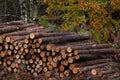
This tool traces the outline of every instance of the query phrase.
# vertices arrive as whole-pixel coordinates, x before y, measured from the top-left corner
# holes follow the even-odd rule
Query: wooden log
[[[11,65],[12,62],[9,60],[7,61],[7,65]]]
[[[53,61],[56,62],[58,62],[58,58],[55,56],[54,58],[53,56]]]
[[[45,52],[43,51],[41,52],[40,53],[40,57],[43,57],[41,58],[45,57]]]
[[[116,53],[116,51],[120,52],[119,51],[119,49],[117,50],[117,49],[109,48],[107,49],[97,49],[85,50],[78,50],[74,52],[75,55],[82,54],[109,54]]]
[[[120,80],[120,76],[116,78],[113,78],[113,80]]]
[[[66,77],[70,76],[71,72],[70,70],[66,70],[65,69],[64,74]]]
[[[61,54],[65,54],[66,52],[70,53],[72,51],[67,50],[68,46],[64,45],[57,45],[56,49],[59,49],[55,51],[58,52],[56,51],[60,52]]]
[[[67,60],[64,60],[63,64],[64,66],[68,66],[69,64]]]
[[[36,48],[39,48],[41,46],[39,45],[41,44],[37,43],[35,44]]]
[[[34,26],[32,27],[28,27],[23,29],[23,30],[28,31],[36,31],[40,30],[40,32],[51,33],[55,31],[52,30],[44,29],[39,26]]]
[[[73,74],[77,74],[78,73],[82,74],[83,72],[80,71],[79,68],[73,68],[72,71]]]
[[[34,72],[33,74],[36,78],[38,76],[37,72]]]
[[[9,33],[3,34],[6,36],[21,36],[28,35],[33,32],[37,32],[41,31],[38,26],[36,30],[32,30],[32,29],[28,31],[27,30],[17,31]]]
[[[103,70],[105,71],[101,70],[97,70],[99,71],[97,72],[96,68],[95,70],[98,74],[98,76],[102,77],[102,76],[116,72],[115,70]],[[92,72],[92,74],[93,74],[93,73]]]
[[[14,50],[14,46],[13,45],[9,45],[10,47],[9,46],[10,50]],[[20,45],[19,43],[19,47],[23,47]]]
[[[33,24],[26,24],[28,25],[16,26],[11,26],[3,28],[0,29],[0,34],[3,34],[16,31],[21,30],[28,27],[33,26],[35,25]]]
[[[42,42],[45,43],[49,43],[47,42],[52,43],[60,43],[69,42],[76,41],[89,39],[89,37],[87,36],[73,35],[67,35],[63,36],[59,36],[53,37],[41,38]]]
[[[48,62],[47,61],[46,57],[42,57],[42,61],[44,62]]]
[[[91,72],[92,75],[97,75],[97,73],[98,73],[96,69],[92,69]]]
[[[29,63],[32,64],[33,64],[33,59],[29,59]]]
[[[50,56],[50,52],[46,51],[48,52],[45,53],[47,57]]]
[[[27,36],[8,36],[10,37],[6,37],[5,41],[6,39],[6,42],[10,42],[11,40],[16,41],[18,41],[23,40],[27,38]]]
[[[8,72],[12,72],[12,68],[10,67],[7,68]]]
[[[64,44],[64,45],[56,45],[59,48],[61,49],[61,52],[65,51],[64,52],[72,52],[73,50],[84,50],[84,49],[100,49],[100,48],[108,48],[111,47],[111,44],[88,44],[88,45],[84,43],[83,44],[85,44],[85,45],[82,45],[82,42],[81,45],[76,44],[76,45],[69,45],[69,44]],[[51,44],[51,46],[50,45],[48,45],[50,50],[51,49],[51,47],[54,47],[55,46],[54,44]],[[87,45],[87,46],[86,45]]]
[[[46,75],[44,76],[51,77],[52,74],[54,74],[54,71],[47,71],[47,72],[43,74]]]
[[[69,46],[67,49],[68,52],[72,52],[74,50],[83,50],[94,49],[98,49],[109,48],[113,46],[110,44],[94,44],[92,45],[84,45],[80,46],[74,45]]]
[[[60,65],[59,67],[59,71],[62,72],[66,69],[65,68],[64,65]]]
[[[52,51],[51,55],[54,56],[57,54],[56,52]]]
[[[58,72],[60,70],[58,69],[60,68],[56,67],[55,66],[54,71]]]
[[[47,66],[46,68],[45,66],[43,69],[43,72],[47,72],[48,70]]]
[[[33,61],[34,60],[36,59],[36,55],[34,53],[32,56]]]
[[[80,71],[81,72],[85,72],[95,68],[103,67],[112,63],[113,62],[108,62],[110,63],[104,63],[95,65],[83,67],[78,68],[80,67],[73,68],[73,70],[72,70],[74,74],[76,74]]]
[[[14,68],[13,71],[15,73],[17,73],[18,69],[17,71],[17,68]]]
[[[64,60],[61,60],[60,64],[61,63],[62,66],[64,64]]]
[[[88,55],[83,54],[79,54],[79,55],[71,57],[68,58],[68,63],[72,63],[78,61],[79,60],[83,60],[87,59],[88,60],[97,58],[93,55],[86,54]]]
[[[53,44],[47,44],[46,47],[47,52],[48,51],[52,50],[53,49],[51,48],[56,46]]]
[[[45,37],[56,36],[60,36],[67,35],[74,34],[76,33],[68,32],[57,32],[49,33],[45,33],[41,32],[43,33],[39,32],[40,33],[37,32],[35,33],[31,33],[30,35],[30,39],[40,38],[41,37]]]
[[[116,72],[112,74],[108,77],[111,79],[115,79],[114,78],[120,77],[120,76],[119,72]]]
[[[12,62],[14,59],[13,55],[12,54],[10,57],[9,55],[9,58]]]
[[[59,52],[60,50],[60,48],[59,47],[55,47],[55,52]]]
[[[69,42],[65,44],[68,46],[74,45],[78,46],[91,45],[96,45],[97,43],[96,42],[84,41],[79,41],[75,42],[70,42],[69,44]]]
[[[0,35],[0,43],[1,45],[4,41],[4,37]]]
[[[43,50],[46,48],[46,45],[42,45],[44,44],[40,45],[40,49]]]
[[[5,56],[7,53],[7,51],[3,51],[0,53],[0,57],[5,57]]]
[[[59,75],[61,79],[62,78],[64,77],[64,73],[60,73]]]
[[[52,65],[48,65],[48,68],[51,72],[53,70],[53,66]]]
[[[2,23],[0,24],[0,28],[3,28],[4,26],[11,25],[23,25],[25,23],[21,20],[17,20],[19,21],[13,21]]]
[[[62,56],[60,55],[57,56],[58,61],[61,61],[62,60]]]
[[[65,53],[61,55],[63,59],[67,59],[69,56],[69,54],[67,52],[65,55]]]
[[[71,57],[67,59],[68,63],[73,63],[74,61],[78,60],[77,57],[78,56],[74,56],[72,57]]]
[[[53,62],[53,64],[52,64],[54,68],[58,66],[58,62]]]
[[[44,67],[43,61],[41,60],[40,59],[38,63],[40,64],[38,65],[43,65]]]
[[[100,58],[95,55],[87,54],[79,54],[76,56],[76,60],[83,60],[88,59],[86,60],[94,59],[98,59]]]
[[[72,70],[76,65],[76,67],[79,66],[79,67],[82,66],[80,67],[88,66],[96,64],[97,65],[98,64],[105,63],[113,61],[112,59],[94,59],[96,60],[85,61],[87,62],[74,63],[69,65],[69,69]]]
[[[47,60],[50,62],[54,59],[53,58],[52,56],[48,56]]]

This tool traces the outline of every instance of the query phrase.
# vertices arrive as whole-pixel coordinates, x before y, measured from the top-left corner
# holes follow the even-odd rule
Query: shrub
[[[111,14],[115,11],[120,10],[120,1],[118,0],[43,0],[43,3],[48,6],[47,7],[45,11],[46,11],[46,14],[43,16],[47,17],[47,21],[51,23],[51,24],[55,24],[56,26],[60,26],[61,29],[67,31],[74,31],[78,32],[82,29],[80,28],[85,28],[87,30],[91,31],[92,34],[94,39],[98,42],[106,42],[115,40],[111,38],[111,32],[114,36],[119,28],[120,30],[120,24],[119,20],[113,19],[112,15]]]

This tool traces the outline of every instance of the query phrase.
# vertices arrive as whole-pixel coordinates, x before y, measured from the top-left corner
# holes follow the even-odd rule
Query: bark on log
[[[60,36],[67,35],[76,34],[74,33],[70,32],[72,33],[68,32],[59,32],[47,33],[35,32],[37,33],[31,33],[30,35],[30,39],[33,39],[42,37],[46,37],[55,36]]]
[[[73,35],[67,35],[65,36],[59,36],[53,37],[41,38],[42,42],[45,43],[55,43],[55,44],[59,43],[72,42],[73,41],[86,40],[90,38],[87,36]]]
[[[15,26],[5,27],[0,29],[0,34],[3,34],[16,31],[21,30],[28,27],[34,26],[34,24],[29,24],[20,26]]]
[[[120,51],[119,49],[109,48],[105,49],[96,49],[84,50],[78,50],[74,52],[75,55],[80,54],[111,54],[118,53]],[[116,52],[117,50],[118,52]]]

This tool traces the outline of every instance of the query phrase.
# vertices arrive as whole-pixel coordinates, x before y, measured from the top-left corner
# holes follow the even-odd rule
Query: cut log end
[[[72,74],[77,74],[79,72],[79,68],[73,68],[72,72],[74,73]]]
[[[53,60],[55,62],[59,61],[58,60],[57,57],[54,57]]]
[[[68,77],[70,75],[70,71],[69,70],[65,70],[64,73],[64,75]]]
[[[97,70],[96,69],[92,69],[91,72],[92,75],[96,75],[97,74]]]
[[[100,71],[98,74],[99,77],[102,77],[103,75],[102,71],[101,73]]]
[[[33,74],[36,78],[38,75],[35,71]]]
[[[74,64],[70,64],[69,67],[70,71],[71,70],[76,66]]]
[[[0,36],[0,43],[3,43],[3,38],[4,37]]]
[[[76,49],[74,52],[74,55],[78,55],[78,51]]]
[[[62,56],[60,56],[62,55],[58,56],[58,61],[61,61],[62,60]]]
[[[55,51],[58,52],[60,51],[60,48],[56,47],[55,46]]]
[[[74,59],[79,60],[80,58],[80,56],[78,55],[74,57],[76,58]]]
[[[42,39],[40,37],[38,40],[38,43],[42,43]]]
[[[67,50],[67,52],[71,53],[72,52],[72,48],[70,47],[68,47]]]
[[[46,48],[49,52],[52,48],[52,47],[49,43],[46,47]]]
[[[68,57],[68,62],[71,63],[73,63],[73,59],[70,57],[69,59]]]
[[[57,63],[53,62],[53,67],[57,67]]]
[[[53,66],[51,65],[49,65],[48,68],[51,72],[53,70]]]
[[[10,37],[6,37],[5,40],[6,42],[10,42],[11,38],[10,40]]]
[[[59,68],[59,69],[62,73],[65,69],[63,65],[60,65]]]
[[[26,39],[24,41],[26,44],[30,42],[28,41],[30,40]]]
[[[62,73],[61,72],[59,76],[62,78],[64,77],[64,74]]]
[[[35,38],[35,34],[34,33],[30,33],[30,39],[34,39]]]

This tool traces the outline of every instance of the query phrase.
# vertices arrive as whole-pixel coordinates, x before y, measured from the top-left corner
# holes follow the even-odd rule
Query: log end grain
[[[97,75],[97,70],[96,69],[92,69],[91,72],[92,75]]]
[[[72,48],[70,47],[68,47],[67,50],[67,52],[71,53],[72,52]]]
[[[49,52],[52,48],[52,47],[49,43],[46,47],[46,48]]]
[[[38,38],[38,43],[42,43],[42,39],[40,38]]]
[[[60,64],[59,69],[62,73],[65,69],[66,68],[62,65],[61,66]]]
[[[73,63],[73,58],[69,57],[71,58],[68,58],[68,62],[71,63]]]
[[[6,42],[10,42],[11,38],[10,40],[10,37],[6,37],[5,40]]]
[[[73,74],[77,74],[79,72],[79,68],[73,68],[72,70]]]
[[[30,39],[34,39],[35,38],[35,34],[34,33],[30,33],[30,36],[29,34]]]
[[[74,55],[78,55],[78,51],[76,49],[74,52]]]

